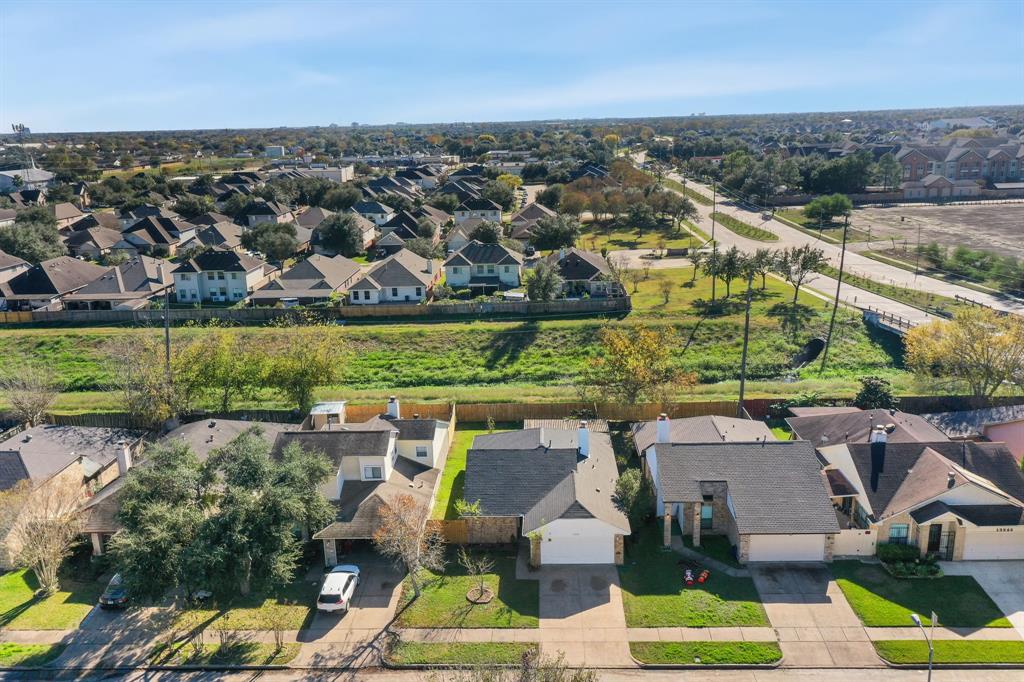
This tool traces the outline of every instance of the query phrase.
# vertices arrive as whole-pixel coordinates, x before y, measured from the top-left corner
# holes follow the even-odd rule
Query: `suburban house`
[[[395,212],[392,208],[378,201],[359,201],[350,209],[364,218],[372,222],[377,226],[382,226],[390,220],[394,216]]]
[[[500,223],[502,218],[502,209],[500,205],[490,200],[483,198],[472,198],[463,201],[455,210],[455,223],[459,224],[471,218],[479,218],[495,222]]]
[[[622,286],[612,281],[610,268],[606,259],[594,253],[573,247],[568,249],[563,249],[547,258],[547,262],[558,271],[563,280],[563,293],[567,296],[579,296],[584,294],[592,296],[622,295]]]
[[[365,189],[369,196],[377,198],[383,198],[390,194],[400,196],[413,201],[421,197],[423,193],[418,184],[405,178],[386,176],[374,178],[367,182]]]
[[[372,266],[350,289],[349,303],[358,305],[388,303],[417,303],[428,299],[441,274],[441,269],[436,260],[423,258],[410,251],[403,249]]]
[[[54,216],[58,230],[62,230],[79,220],[85,215],[78,207],[71,203],[67,202],[61,202],[52,205]]]
[[[106,272],[107,268],[68,256],[60,256],[32,266],[11,279],[0,284],[0,308],[6,307],[11,310],[32,310],[44,308],[51,310],[61,310],[63,297],[82,288],[96,279]]]
[[[449,253],[458,251],[471,241],[471,237],[474,231],[484,220],[477,218],[471,218],[451,228],[445,238]]]
[[[689,536],[694,546],[699,546],[703,535],[725,535],[734,549],[735,556],[740,563],[767,561],[832,561],[833,545],[839,527],[813,446],[805,441],[774,441],[686,443],[662,442],[669,437],[665,434],[646,452],[645,463],[656,489],[658,512],[663,519],[665,546],[671,543],[673,521],[678,524],[684,536]],[[668,430],[667,418],[658,422],[664,432]]]
[[[45,190],[56,176],[51,172],[37,168],[33,165],[29,168],[13,169],[0,171],[0,192],[8,193],[20,190]]]
[[[436,188],[442,175],[441,171],[434,167],[425,165],[413,168],[409,168],[397,171],[395,175],[395,179],[403,179],[413,182],[423,190],[430,190]]]
[[[357,226],[361,231],[362,247],[365,248],[372,246],[379,233],[379,229],[374,222],[353,211],[352,214]],[[314,252],[329,255],[334,255],[335,251],[327,249],[321,242],[319,229],[314,229],[312,234],[311,241]]]
[[[30,269],[31,265],[22,259],[4,252],[0,249],[0,284],[7,282],[16,277],[20,274]]]
[[[14,192],[10,192],[6,195],[13,203],[16,208],[25,208],[37,205],[44,205],[47,203],[45,189],[22,189]]]
[[[17,209],[0,208],[0,227],[6,227],[14,224],[17,217]]]
[[[445,461],[451,438],[450,423],[431,419],[401,419],[398,399],[391,397],[386,413],[362,423],[345,423],[345,402],[327,403],[314,406],[300,430],[280,433],[274,442],[274,451],[279,453],[290,444],[297,443],[306,449],[325,453],[335,468],[335,476],[322,486],[321,491],[336,508],[336,518],[327,527],[314,534],[312,538],[323,541],[326,566],[335,565],[352,542],[370,540],[380,524],[382,509],[400,496],[410,495],[428,510],[437,479]]]
[[[396,234],[404,240],[408,240],[421,238],[420,232],[419,219],[412,213],[408,211],[402,211],[397,213],[386,223],[380,228],[383,235]],[[428,238],[436,245],[440,240],[440,230],[434,222],[427,220],[434,228],[432,236]]]
[[[212,225],[225,222],[234,222],[231,217],[221,213],[213,211],[209,211],[192,218],[187,221],[199,227]]]
[[[153,299],[163,296],[173,284],[172,270],[174,266],[166,261],[145,256],[136,256],[122,264],[112,267],[91,283],[64,298],[65,308],[71,310],[136,310],[147,307]]]
[[[258,428],[271,443],[280,432],[297,429],[299,425],[258,421],[211,419],[181,425],[171,430],[161,438],[162,443],[182,442],[188,445],[200,462],[205,462],[214,451],[223,447],[248,430]],[[92,537],[93,555],[103,555],[111,536],[122,528],[117,518],[119,510],[119,494],[125,482],[124,478],[118,477],[89,498],[84,507],[86,514],[85,532]],[[148,466],[144,451],[135,458],[135,466]]]
[[[244,232],[244,228],[231,221],[222,221],[203,227],[199,227],[196,233],[195,240],[181,245],[181,250],[186,251],[195,244],[208,248],[236,251],[245,251],[240,239]]]
[[[1019,463],[1024,459],[1024,405],[1006,405],[988,408],[920,415],[951,439],[997,442],[1003,443]]]
[[[310,230],[314,230],[327,218],[335,214],[333,211],[319,207],[310,207],[309,209],[299,214],[295,219],[296,225]]]
[[[880,542],[918,546],[922,555],[935,552],[947,560],[971,560],[1024,559],[1024,475],[1017,460],[1003,444],[962,441],[916,442],[892,442],[886,425],[876,426],[870,443],[852,442],[819,447],[830,495],[843,528],[836,540],[836,554],[872,555]]]
[[[320,255],[311,255],[253,293],[251,299],[254,305],[275,305],[288,300],[301,305],[307,305],[328,302],[334,294],[345,294],[361,273],[360,265],[340,255],[332,257]]]
[[[210,250],[199,254],[181,263],[173,272],[176,299],[178,303],[221,302],[237,302],[242,300],[277,274],[277,269],[257,258],[231,251]]]
[[[666,443],[705,443],[771,441],[776,440],[774,434],[763,422],[752,420],[711,415],[677,419],[669,419],[666,414],[665,419],[633,423],[631,430],[634,446],[639,457],[644,458],[647,452],[658,440],[659,429],[668,429],[667,433],[662,433]]]
[[[439,233],[444,226],[451,223],[453,219],[452,215],[442,210],[429,205],[430,204],[424,204],[413,211],[413,216],[419,220],[428,220],[435,224]]]
[[[122,232],[102,227],[91,227],[71,232],[64,240],[64,244],[71,255],[97,260],[109,253],[122,241]]]
[[[244,217],[247,225],[251,228],[263,223],[286,223],[294,221],[294,216],[290,208],[275,201],[258,200],[245,212]]]
[[[899,411],[882,409],[862,410],[855,407],[837,407],[833,408],[791,408],[795,416],[785,419],[792,432],[794,439],[807,440],[819,448],[839,443],[868,443],[877,425],[890,427],[888,442],[932,442],[949,440],[941,431],[920,416]]]
[[[176,213],[165,208],[146,204],[127,211],[122,210],[119,216],[122,231],[123,230],[133,226],[141,220],[148,217],[181,220],[181,216]]]
[[[386,257],[392,255],[405,248],[405,240],[399,235],[397,231],[391,231],[376,241],[375,248],[378,258],[382,256]]]
[[[523,256],[500,244],[487,244],[472,240],[443,262],[447,285],[455,289],[462,288],[478,289],[483,292],[515,288],[521,285]]]
[[[196,226],[177,218],[148,216],[139,220],[123,231],[122,238],[127,245],[141,253],[174,256],[179,245],[194,238],[196,234]]]
[[[534,202],[528,204],[512,216],[511,220],[512,232],[512,238],[522,240],[528,240],[532,235],[533,229],[540,220],[557,216],[556,212],[538,203]]]
[[[464,499],[479,509],[466,516],[470,543],[516,543],[523,537],[530,539],[530,565],[569,564],[622,564],[624,537],[630,533],[629,521],[612,501],[618,474],[611,439],[606,432],[591,432],[586,421],[580,421],[577,429],[539,428],[477,436],[467,454]]]
[[[82,507],[87,506],[96,494],[126,474],[141,446],[143,433],[137,431],[115,428],[43,425],[29,428],[0,443],[0,490],[10,490],[23,481],[28,481],[36,495],[43,486],[70,481],[81,488]],[[9,542],[2,542],[3,550],[0,554],[0,567],[11,569],[11,554],[15,549]],[[102,537],[95,534],[92,538],[94,551],[102,553]]]
[[[115,231],[119,233],[123,230],[124,226],[116,214],[112,212],[96,212],[85,214],[79,219],[68,226],[63,232],[66,233],[97,227],[101,227]]]

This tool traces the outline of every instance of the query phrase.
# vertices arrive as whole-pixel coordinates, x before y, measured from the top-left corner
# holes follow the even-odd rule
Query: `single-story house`
[[[0,192],[7,193],[19,190],[45,190],[53,180],[55,174],[45,170],[36,168],[33,163],[32,167],[27,168],[4,170],[0,171]]]
[[[531,237],[534,228],[539,221],[545,218],[550,218],[558,216],[556,212],[536,202],[532,202],[513,215],[511,219],[512,233],[512,238],[525,241]]]
[[[405,247],[405,240],[395,231],[391,231],[376,241],[375,250],[377,253],[377,257],[380,257],[382,253],[384,257],[390,256],[404,249]]]
[[[603,296],[622,294],[622,287],[611,280],[611,270],[606,259],[594,253],[573,247],[551,254],[546,261],[558,271],[563,280],[563,293],[568,296],[577,296],[585,293],[591,296]]]
[[[483,198],[472,198],[464,201],[455,209],[455,223],[459,224],[473,217],[500,223],[502,218],[502,209],[500,205],[493,201]]]
[[[483,292],[515,288],[521,285],[523,255],[500,244],[481,243],[473,239],[444,262],[444,269],[447,285],[453,288],[464,288],[477,289]]]
[[[445,211],[432,206],[428,204],[424,204],[414,210],[413,215],[419,220],[428,220],[436,226],[438,234],[442,228],[450,224],[453,220],[453,216]]]
[[[295,219],[296,225],[311,230],[315,230],[325,219],[336,214],[332,211],[319,207],[310,207],[309,209],[299,214]]]
[[[107,211],[86,214],[68,226],[62,233],[74,232],[97,227],[105,228],[120,233],[124,227],[121,221],[115,213]]]
[[[196,226],[177,218],[148,216],[139,220],[123,231],[122,237],[129,247],[137,251],[148,255],[153,254],[172,256],[176,254],[179,244],[186,242],[194,238],[196,234]]]
[[[423,258],[410,251],[402,249],[372,266],[350,289],[349,303],[360,305],[387,303],[418,303],[430,298],[434,284],[440,279],[441,271],[437,261]]]
[[[122,232],[102,227],[92,227],[71,232],[64,239],[65,245],[71,255],[88,258],[96,260],[109,253],[122,241]]]
[[[776,439],[770,428],[762,422],[756,420],[733,418],[715,415],[670,419],[665,414],[663,419],[635,423],[630,427],[635,449],[639,457],[643,458],[651,446],[658,442],[659,428],[663,442],[674,443],[706,443],[772,441]]]
[[[680,443],[664,442],[668,437],[666,423],[660,439],[645,452],[645,466],[656,489],[658,514],[663,518],[665,546],[670,545],[673,521],[699,547],[702,535],[727,535],[739,563],[758,562],[826,561],[832,560],[834,539],[840,528],[825,485],[814,447],[806,441],[779,441]]]
[[[370,247],[378,237],[379,229],[376,224],[353,211],[351,213],[355,220],[357,226],[361,232],[361,244],[364,249]],[[335,255],[336,251],[330,249],[323,245],[321,238],[321,234],[319,228],[313,228],[310,242],[312,246],[314,253],[325,255]]]
[[[448,251],[450,253],[459,251],[467,244],[471,241],[471,237],[475,229],[485,221],[479,218],[469,218],[461,223],[452,227],[445,237]]]
[[[0,249],[0,284],[7,282],[24,272],[30,269],[31,265],[26,261],[22,259],[4,252]]]
[[[226,302],[239,302],[277,275],[278,270],[260,259],[232,251],[211,250],[199,254],[181,263],[173,271],[176,299],[178,303],[197,303],[201,301]]]
[[[530,561],[532,565],[571,564],[622,564],[624,537],[630,533],[629,519],[614,505],[613,496],[618,474],[610,437],[607,433],[591,432],[586,421],[581,421],[577,430],[539,428],[477,436],[467,455],[464,498],[470,504],[479,505],[479,512],[466,517],[470,542],[497,543],[515,543],[523,536],[530,540]]]
[[[221,213],[213,211],[209,211],[187,220],[198,227],[209,226],[221,223],[230,223],[234,221],[231,217]]]
[[[37,205],[44,205],[47,203],[46,198],[46,192],[43,187],[38,189],[23,189],[16,191],[10,192],[6,195],[14,204],[15,208],[25,208]]]
[[[17,217],[17,209],[0,208],[0,227],[6,227],[14,224]]]
[[[340,255],[332,257],[314,254],[290,268],[279,277],[266,284],[252,294],[251,299],[254,305],[275,305],[285,299],[295,299],[299,304],[306,305],[328,301],[334,293],[345,294],[361,273],[360,265]]]
[[[112,267],[91,283],[64,298],[65,309],[74,310],[136,310],[148,306],[150,301],[162,296],[174,284],[171,272],[174,266],[166,261],[145,256],[136,256],[122,264]]]
[[[958,440],[977,440],[1003,443],[1019,463],[1024,459],[1024,405],[1006,405],[988,408],[928,414],[920,415],[951,439]]]
[[[54,216],[58,230],[64,229],[79,220],[85,215],[78,207],[71,203],[67,202],[60,202],[53,205]]]
[[[107,268],[68,256],[60,256],[32,266],[11,279],[0,284],[0,309],[4,306],[11,310],[33,310],[43,308],[58,310],[62,308],[62,301],[65,296],[78,290],[95,280],[107,271]]]
[[[127,211],[122,210],[119,216],[122,230],[126,229],[134,225],[144,218],[150,217],[157,218],[164,218],[176,220],[182,220],[181,216],[170,210],[162,207],[145,204]]]
[[[836,555],[872,555],[880,542],[918,546],[922,555],[934,552],[947,560],[1024,560],[1024,474],[1011,452],[1001,443],[979,443],[967,441],[909,442],[888,442],[884,425],[875,429],[872,443],[842,443],[818,448],[832,500],[843,529],[836,538]]]

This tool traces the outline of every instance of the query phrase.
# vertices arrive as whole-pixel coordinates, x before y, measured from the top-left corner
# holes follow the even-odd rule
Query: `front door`
[[[937,552],[940,550],[940,546],[942,535],[942,524],[931,524],[929,527],[928,541],[927,546],[927,552]]]

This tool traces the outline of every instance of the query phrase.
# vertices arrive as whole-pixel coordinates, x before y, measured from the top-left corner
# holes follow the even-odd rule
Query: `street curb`
[[[783,656],[776,662],[772,664],[672,664],[644,663],[631,654],[631,657],[639,668],[653,670],[772,670],[780,667],[786,658]]]
[[[1024,663],[934,663],[932,667],[935,669],[952,670],[984,670],[989,669],[1024,670]],[[879,659],[888,667],[894,669],[919,670],[928,670],[928,663],[914,664],[903,664],[893,663],[879,656]]]

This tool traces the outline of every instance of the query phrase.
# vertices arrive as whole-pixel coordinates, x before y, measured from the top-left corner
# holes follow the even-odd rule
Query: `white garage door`
[[[1009,527],[1004,529],[971,529],[966,534],[963,559],[968,560],[1019,560],[1024,559],[1024,529],[1017,527]]]
[[[748,552],[748,561],[820,561],[824,560],[825,536],[814,534],[801,534],[797,535],[751,535]]]
[[[614,531],[603,523],[595,520],[560,520],[547,525],[542,530],[541,564],[587,564],[614,563]]]

